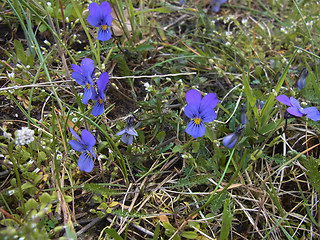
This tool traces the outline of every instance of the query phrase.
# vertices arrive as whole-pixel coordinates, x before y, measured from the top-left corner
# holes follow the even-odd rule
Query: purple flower
[[[308,75],[308,70],[306,67],[302,72],[299,79],[297,85],[298,83],[298,90],[300,90],[305,87],[305,81]]]
[[[217,11],[218,13],[220,9],[220,5],[225,3],[228,1],[226,0],[213,0],[211,1],[212,7],[212,11],[217,13]]]
[[[240,137],[242,132],[244,128],[244,126],[240,127],[236,130],[237,131],[224,137],[223,142],[224,146],[231,149],[232,148],[234,147],[237,142],[238,138]]]
[[[186,100],[188,104],[185,107],[184,111],[186,116],[191,119],[185,131],[190,135],[195,138],[203,136],[205,133],[205,127],[203,122],[212,122],[216,118],[216,114],[214,108],[218,103],[220,101],[216,98],[216,94],[210,93],[205,96],[201,99],[201,93],[194,89],[190,89],[186,94]]]
[[[72,134],[78,141],[74,140],[70,140],[69,143],[74,150],[77,151],[83,152],[80,156],[78,160],[78,166],[80,170],[87,172],[91,172],[93,168],[94,164],[93,163],[93,156],[95,159],[95,154],[92,148],[95,145],[96,141],[94,137],[90,132],[86,130],[82,130],[81,134],[81,138],[78,136],[72,128],[69,129]]]
[[[127,125],[126,128],[115,134],[117,135],[121,135],[121,141],[128,145],[132,144],[133,140],[133,136],[139,136],[133,127],[133,118],[134,117],[130,116],[127,121]]]
[[[94,90],[92,87],[93,82],[92,77],[91,77],[94,70],[94,61],[88,58],[86,58],[81,61],[81,66],[76,65],[72,63],[72,68],[74,71],[71,75],[72,78],[75,79],[78,84],[81,85],[85,86],[84,93],[82,101],[84,104],[88,104],[88,101],[91,97]]]
[[[297,100],[293,97],[289,97],[285,95],[279,95],[276,99],[280,102],[288,106],[287,111],[290,114],[297,117],[301,117],[305,115],[308,118],[312,120],[316,121],[320,120],[320,114],[318,110],[314,107],[302,108]]]
[[[88,16],[87,20],[90,25],[95,27],[99,27],[99,29],[97,39],[102,41],[106,41],[110,39],[111,37],[111,32],[109,28],[111,26],[113,18],[112,19],[111,12],[111,8],[109,3],[105,1],[103,2],[102,2],[100,6],[96,3],[92,2],[94,3],[89,4],[89,11],[90,15]]]
[[[259,104],[261,111],[262,109],[263,108],[265,103],[263,103],[265,102],[261,100]]]
[[[92,96],[91,99],[96,101],[96,102],[93,109],[91,113],[96,117],[104,112],[104,92],[109,80],[109,76],[107,72],[105,72],[101,74],[97,82],[97,91],[98,92],[94,91]]]

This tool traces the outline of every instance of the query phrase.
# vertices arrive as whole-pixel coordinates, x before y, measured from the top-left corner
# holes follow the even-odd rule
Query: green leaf
[[[163,227],[170,232],[173,232],[171,233],[175,232],[175,228],[168,222],[163,222]]]
[[[156,226],[154,233],[153,240],[158,240],[160,231],[160,225],[159,222]]]
[[[156,135],[156,139],[157,138],[159,142],[161,142],[165,139],[166,133],[165,131],[161,131]]]
[[[114,240],[123,240],[123,238],[117,233],[115,229],[111,228],[109,229],[107,229],[106,232],[107,234],[114,238]]]
[[[198,234],[196,232],[192,231],[183,231],[181,234],[182,237],[189,239],[196,239],[198,238]]]
[[[25,51],[23,46],[21,42],[15,39],[14,40],[14,47],[16,51],[16,55],[18,59],[19,59],[22,64],[26,66],[27,65],[27,61]]]
[[[28,200],[25,205],[26,212],[27,212],[33,209],[36,209],[38,206],[39,205],[37,201],[32,198]]]
[[[40,196],[40,199],[41,205],[49,203],[52,201],[51,198],[51,196],[47,193],[46,192],[44,193]]]
[[[224,204],[224,208],[222,218],[222,222],[220,238],[218,239],[223,240],[228,240],[228,236],[231,228],[232,220],[233,216],[229,209],[229,207],[230,199],[227,199]]]
[[[200,147],[200,143],[198,142],[193,142],[192,145],[192,153],[197,153],[198,152]]]
[[[172,150],[173,153],[178,153],[176,152],[182,153],[184,151],[184,147],[181,145],[176,145]]]

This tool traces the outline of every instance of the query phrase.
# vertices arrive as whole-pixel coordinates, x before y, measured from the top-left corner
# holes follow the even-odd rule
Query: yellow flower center
[[[102,30],[106,31],[105,30],[107,29],[107,25],[101,25]]]
[[[88,83],[87,82],[86,86],[89,90],[90,88],[90,84]]]
[[[103,100],[101,98],[98,100],[101,105],[103,102]]]
[[[197,126],[198,125],[201,123],[201,119],[199,118],[194,118],[194,122]]]

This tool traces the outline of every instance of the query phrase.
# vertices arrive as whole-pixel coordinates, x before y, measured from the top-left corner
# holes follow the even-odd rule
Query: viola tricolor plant
[[[103,2],[102,2],[100,6],[96,3],[90,3],[89,7],[89,11],[90,15],[88,16],[87,20],[90,25],[94,27],[99,27],[99,29],[97,39],[102,41],[106,41],[110,39],[111,37],[111,32],[109,28],[111,26],[113,18],[112,19],[111,12],[111,8],[109,3],[105,1]]]
[[[72,134],[78,141],[74,140],[70,140],[69,143],[74,150],[77,151],[82,152],[78,160],[78,166],[80,170],[87,172],[91,172],[94,166],[93,162],[93,158],[95,158],[95,154],[92,148],[96,143],[96,141],[93,135],[87,130],[82,130],[81,135],[81,139],[71,127],[70,131]]]
[[[285,95],[279,95],[276,99],[280,102],[288,106],[287,111],[290,114],[296,117],[300,117],[305,116],[310,119],[314,121],[316,121],[320,120],[320,114],[316,107],[311,107],[303,108],[301,107],[299,102],[293,97],[289,97]]]
[[[96,101],[96,102],[92,111],[92,115],[96,117],[104,112],[104,103],[105,99],[104,97],[104,93],[109,80],[109,76],[107,72],[105,72],[101,74],[97,82],[97,91],[94,90],[91,99]]]
[[[217,98],[215,93],[210,93],[205,96],[201,99],[201,93],[194,89],[190,89],[186,94],[186,100],[188,104],[185,107],[184,111],[186,116],[191,119],[185,131],[190,135],[195,138],[203,136],[205,133],[205,127],[203,122],[212,122],[216,118],[216,114],[214,109],[219,101]]]
[[[139,136],[138,135],[136,131],[133,127],[133,118],[134,117],[130,116],[127,121],[127,125],[126,128],[115,134],[121,136],[121,141],[126,144],[128,145],[132,144],[134,135],[135,136]]]
[[[94,63],[92,59],[86,58],[81,61],[81,65],[79,66],[75,64],[72,64],[72,68],[74,71],[71,75],[72,78],[75,79],[78,84],[84,86],[84,92],[82,102],[87,105],[89,100],[92,96],[92,94],[94,90],[92,87],[93,83],[92,76],[94,69]]]

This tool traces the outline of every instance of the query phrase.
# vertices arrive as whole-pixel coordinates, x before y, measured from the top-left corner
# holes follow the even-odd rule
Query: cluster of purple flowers
[[[91,112],[92,115],[96,117],[100,115],[104,112],[105,93],[109,80],[109,76],[107,72],[102,72],[96,83],[96,89],[94,86],[95,73],[94,72],[95,68],[93,59],[85,58],[81,61],[81,65],[72,64],[72,68],[74,71],[71,76],[78,84],[84,86],[84,92],[82,100],[83,104],[87,105],[90,99],[96,102]],[[81,139],[71,127],[69,132],[78,140],[70,140],[69,143],[74,150],[83,153],[79,156],[78,163],[79,169],[86,172],[91,172],[94,166],[93,162],[93,158],[95,158],[95,154],[93,148],[96,143],[94,136],[87,130],[81,130]],[[112,23],[111,8],[109,2],[103,1],[100,6],[96,3],[91,3],[89,6],[89,12],[90,14],[87,19],[89,24],[95,27],[100,27],[97,36],[97,40],[106,41],[111,38],[111,34],[110,27]],[[115,135],[121,135],[121,140],[126,144],[132,144],[133,140],[133,137],[138,135],[133,126],[133,117],[129,117],[126,128]]]
[[[81,61],[81,65],[71,64],[74,71],[71,76],[78,84],[84,86],[84,92],[82,100],[83,104],[87,105],[90,99],[96,102],[90,114],[96,117],[104,113],[105,92],[109,81],[109,76],[107,72],[102,72],[94,85],[95,73],[95,68],[93,59],[86,58]],[[186,94],[186,98],[187,104],[184,109],[185,115],[191,119],[186,128],[185,131],[194,138],[205,136],[205,127],[204,123],[209,123],[216,119],[217,115],[214,109],[219,102],[215,93],[209,93],[202,98],[201,93],[194,89],[190,89]],[[86,172],[91,172],[94,166],[93,161],[95,154],[93,148],[96,143],[95,137],[87,130],[82,130],[80,138],[72,128],[70,128],[70,133],[78,140],[70,140],[69,143],[74,150],[81,152],[78,161],[79,169]],[[111,38],[111,34],[110,27],[112,23],[111,8],[109,2],[102,2],[101,5],[92,2],[89,6],[89,15],[87,20],[91,26],[99,27],[97,36],[97,40],[106,41]],[[305,116],[310,119],[316,121],[320,120],[320,112],[314,107],[302,108],[297,100],[293,97],[289,97],[285,95],[281,95],[277,97],[278,101],[288,106],[287,113],[285,118]],[[223,143],[226,148],[234,148],[238,140],[246,126],[247,122],[247,118],[245,105],[243,103],[240,110],[241,118],[241,125],[232,133],[223,138]],[[121,141],[128,145],[132,144],[134,136],[139,136],[133,126],[134,120],[132,115],[127,119],[127,127],[115,134],[121,136]],[[301,75],[297,85],[300,91],[305,85],[305,80],[308,74],[307,68]],[[212,0],[212,11],[218,12],[221,4],[225,3],[228,0]],[[263,108],[264,103],[261,100],[259,108]],[[184,1],[180,1],[181,6]]]

